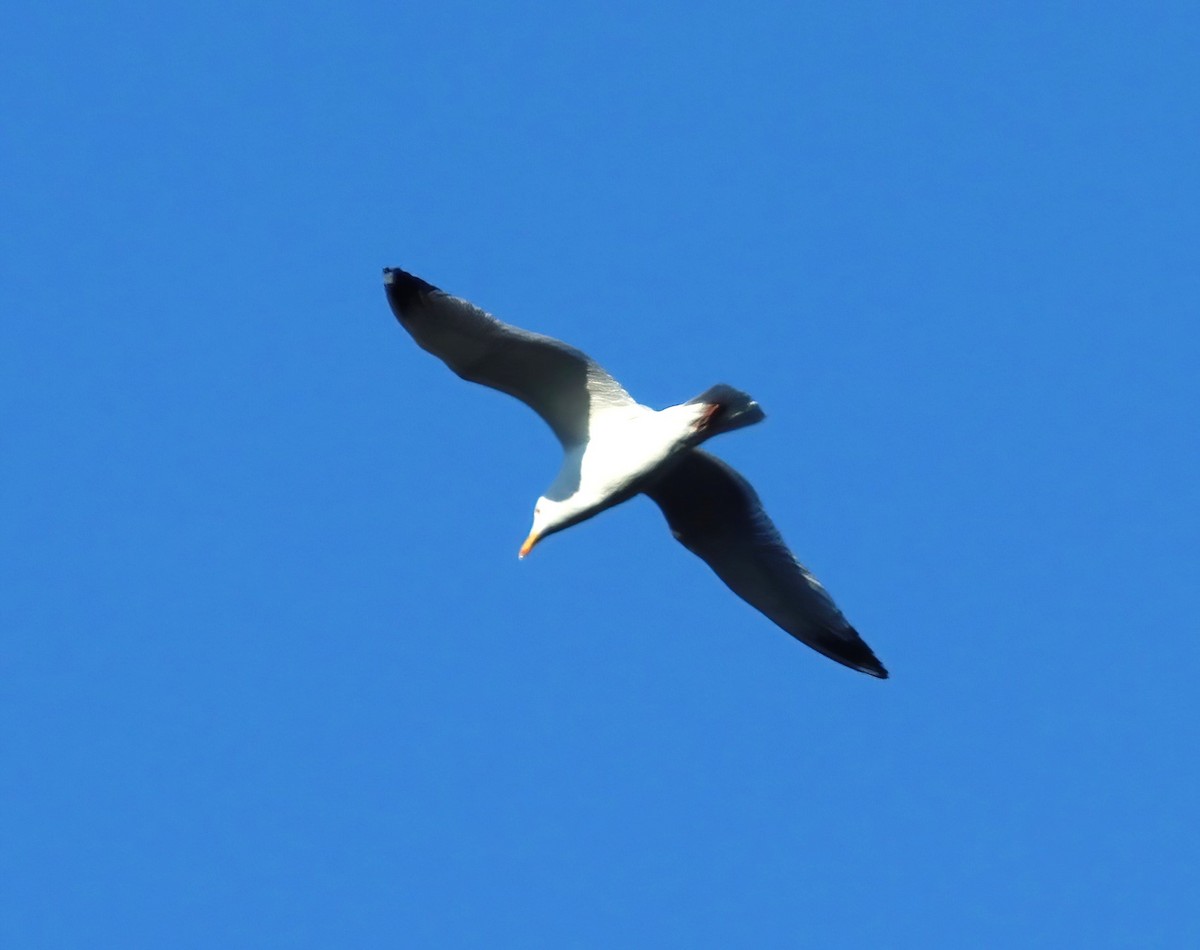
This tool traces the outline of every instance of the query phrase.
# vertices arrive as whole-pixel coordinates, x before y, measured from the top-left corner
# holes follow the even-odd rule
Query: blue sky
[[[674,3],[389,5],[352,2],[212,8],[136,3],[14,7],[1,34],[0,410],[3,420],[0,624],[0,940],[6,947],[653,946],[1185,946],[1197,941],[1197,648],[1200,164],[1200,17],[1193,4]],[[769,419],[711,444],[755,484],[780,528],[893,673],[886,683],[850,672],[800,646],[724,589],[639,498],[516,558],[534,504],[558,465],[555,439],[523,405],[455,378],[396,327],[379,285],[382,266],[400,265],[513,321],[585,347],[647,404],[670,405],[723,380],[754,393]]]

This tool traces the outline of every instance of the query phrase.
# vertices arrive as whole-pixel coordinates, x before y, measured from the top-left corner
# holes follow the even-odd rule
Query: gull
[[[586,354],[554,338],[517,328],[399,268],[383,269],[386,296],[397,319],[420,347],[436,356],[461,378],[504,392],[524,402],[544,419],[562,444],[563,462],[557,476],[535,505],[531,529],[518,554],[522,559],[541,541],[643,492],[659,506],[674,537],[703,560],[732,591],[796,639],[842,665],[884,679],[887,671],[813,575],[792,555],[749,482],[725,462],[697,447],[714,436],[762,421],[765,413],[749,395],[722,383],[685,402],[657,411],[636,402],[614,378]]]

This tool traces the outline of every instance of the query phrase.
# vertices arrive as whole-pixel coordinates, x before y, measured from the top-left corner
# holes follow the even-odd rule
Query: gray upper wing
[[[645,491],[662,509],[675,538],[707,563],[729,588],[798,640],[846,666],[885,679],[888,672],[836,606],[829,594],[790,552],[749,483],[728,464],[702,451],[692,450],[662,478]]]
[[[452,296],[401,269],[385,268],[384,281],[388,300],[397,319],[421,347],[439,357],[460,377],[505,392],[526,403],[548,423],[564,446],[586,442],[590,415],[603,408],[635,404],[634,400],[601,366],[580,351],[556,339],[508,325],[466,301]]]

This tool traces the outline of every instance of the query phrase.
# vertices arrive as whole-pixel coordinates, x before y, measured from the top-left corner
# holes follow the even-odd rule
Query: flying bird
[[[887,671],[813,575],[791,554],[748,481],[727,464],[697,447],[714,436],[762,421],[765,413],[747,394],[722,383],[686,402],[657,411],[636,402],[614,378],[586,354],[554,338],[517,328],[399,268],[384,268],[385,293],[396,318],[420,346],[440,359],[461,378],[499,390],[524,402],[544,419],[562,444],[564,456],[560,472],[535,505],[531,529],[518,554],[522,559],[542,540],[643,492],[660,507],[675,538],[709,565],[730,589],[799,641],[845,666],[884,679]]]

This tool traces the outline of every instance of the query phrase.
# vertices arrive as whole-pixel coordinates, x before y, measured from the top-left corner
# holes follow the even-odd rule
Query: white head
[[[530,533],[520,549],[519,557],[524,558],[540,540],[549,535],[565,529],[578,521],[584,512],[572,504],[570,499],[557,501],[544,496],[539,498],[535,506]]]

